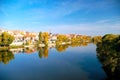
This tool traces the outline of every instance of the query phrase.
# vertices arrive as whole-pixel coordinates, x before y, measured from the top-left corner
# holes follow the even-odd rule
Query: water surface
[[[62,51],[56,51],[58,50],[54,48],[48,49],[48,48],[44,51],[42,51],[40,48],[40,51],[33,52],[29,54],[27,53],[22,53],[24,52],[17,53],[13,55],[13,59],[9,60],[5,65],[4,61],[0,63],[0,80],[105,80],[106,76],[106,75],[103,69],[102,70],[102,65],[99,61],[96,55],[96,46],[92,44],[87,45],[89,46],[73,47],[68,47],[66,50]],[[41,51],[44,52],[45,53],[41,53]]]

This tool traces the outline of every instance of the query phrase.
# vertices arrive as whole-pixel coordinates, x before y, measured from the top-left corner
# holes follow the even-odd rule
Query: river
[[[105,80],[106,76],[106,75],[103,69],[102,70],[102,65],[99,61],[96,54],[96,45],[92,44],[90,44],[86,46],[75,47],[71,47],[69,46],[65,49],[59,48],[61,49],[51,48],[46,48],[45,50],[41,49],[39,51],[27,52],[18,52],[15,54],[12,53],[12,55],[7,56],[3,56],[0,63],[0,80]],[[7,53],[3,53],[5,54],[7,55]],[[8,57],[11,56],[10,58]]]

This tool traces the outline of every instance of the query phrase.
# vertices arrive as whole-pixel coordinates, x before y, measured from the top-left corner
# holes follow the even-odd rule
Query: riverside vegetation
[[[97,50],[96,48],[98,58],[102,64],[103,66],[103,68],[106,73],[108,77],[107,80],[116,80],[120,79],[120,35],[108,34],[102,37],[102,41],[98,43],[97,44]]]
[[[94,42],[96,44],[98,42],[100,42],[102,37],[100,36],[94,36],[94,37],[82,35],[76,35],[78,36],[73,35],[69,37],[65,35],[61,34],[58,34],[56,37],[58,38],[56,39],[54,44],[57,45],[70,44],[74,44],[87,43],[88,42],[89,43]],[[0,36],[0,44],[1,50],[5,48],[6,47],[15,48],[19,48],[20,47],[21,48],[25,45],[30,45],[28,44],[24,44],[20,46],[11,46],[10,44],[14,41],[15,37],[6,32],[3,32]],[[35,44],[37,43],[39,45],[40,44],[44,44],[45,46],[49,46],[47,45],[51,43],[49,43],[50,35],[48,32],[42,32],[44,33],[41,32],[40,31],[38,37],[40,38],[37,40]]]

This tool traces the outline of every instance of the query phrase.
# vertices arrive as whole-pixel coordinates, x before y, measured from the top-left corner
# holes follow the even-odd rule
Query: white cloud
[[[120,29],[120,22],[108,23],[109,20],[99,20],[101,21],[97,21],[93,23],[85,23],[81,24],[83,23],[78,24],[66,25],[62,25],[50,26],[46,26],[42,27],[42,29],[40,30],[45,31],[50,31],[54,33],[74,33],[78,34],[93,35],[102,35],[110,33],[114,33],[117,34],[115,33],[119,34],[120,32],[119,33]]]
[[[27,30],[32,31],[37,31],[35,32],[44,31],[50,32],[51,31],[53,33],[61,33],[66,34],[70,33],[73,34],[71,33],[86,35],[102,35],[110,33],[115,33],[119,34],[120,32],[120,21],[118,21],[119,19],[119,17],[116,21],[116,19],[107,20],[109,19],[104,20],[100,20],[95,22],[88,23],[86,22],[87,23],[72,24],[71,25],[69,24],[53,25],[45,25],[47,26],[43,25],[34,25],[35,24],[39,24],[39,22],[34,22],[34,24],[33,23],[29,24],[30,23],[26,24],[18,25],[13,22],[7,22],[2,25],[1,26],[6,29],[17,29],[24,30],[29,31]]]

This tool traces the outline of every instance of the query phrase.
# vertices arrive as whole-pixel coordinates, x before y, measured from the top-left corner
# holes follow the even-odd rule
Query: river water
[[[47,48],[45,49],[47,50],[40,49],[39,51],[27,52],[18,52],[15,54],[11,55],[11,57],[7,56],[3,56],[0,63],[0,80],[105,80],[106,76],[106,75],[103,69],[102,70],[102,65],[99,61],[96,54],[96,45],[92,44],[87,45],[89,46],[71,47],[69,47],[65,49]],[[7,54],[6,52],[5,54]]]

